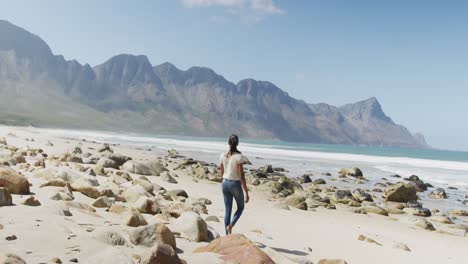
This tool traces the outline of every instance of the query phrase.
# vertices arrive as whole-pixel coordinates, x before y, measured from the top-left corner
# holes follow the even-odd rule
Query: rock
[[[151,182],[146,179],[139,178],[134,180],[133,179],[133,184],[141,186],[147,193],[154,195],[154,186]]]
[[[9,235],[11,236],[7,236],[6,235],[5,240],[10,241],[17,240],[17,236],[15,235]]]
[[[79,262],[77,258],[73,258],[69,260],[70,262],[77,263]]]
[[[27,206],[39,206],[42,204],[37,200],[36,200],[34,196],[31,196],[27,198],[20,203]]]
[[[445,190],[442,188],[438,188],[434,190],[429,194],[429,198],[430,197],[438,199],[446,199],[447,197]]]
[[[133,211],[128,213],[125,215],[123,223],[124,224],[128,226],[135,227],[144,226],[148,224],[147,222],[141,213]]]
[[[12,169],[8,167],[0,167],[0,187],[4,187],[8,189],[10,193],[15,194],[29,194],[30,192],[30,186],[28,180],[23,176],[19,174],[15,171]]]
[[[400,249],[402,250],[411,252],[410,248],[405,244],[398,242],[394,242],[394,243],[392,247],[396,249]]]
[[[207,216],[205,219],[206,222],[212,221],[213,222],[220,222],[219,218],[216,216],[210,215],[212,216]]]
[[[105,196],[101,196],[94,201],[92,205],[93,206],[97,208],[108,208],[112,205],[112,201],[107,197]]]
[[[175,190],[171,190],[167,192],[170,196],[179,197],[183,197],[187,198],[189,197],[187,193],[183,190],[181,189],[177,189]]]
[[[388,216],[388,212],[384,209],[377,206],[367,206],[363,207],[366,212],[367,213],[371,213],[386,216]]]
[[[454,223],[449,217],[442,215],[434,215],[429,218],[430,221],[433,221],[445,224],[454,224]]]
[[[320,259],[317,264],[346,264],[348,263],[344,260],[340,259]]]
[[[146,163],[137,162],[135,161],[129,160],[122,165],[121,169],[130,173],[138,174],[143,175],[148,175],[159,176],[163,171],[167,171],[167,170],[159,161]]]
[[[359,234],[358,240],[363,241],[374,244],[381,246],[383,245],[373,239],[365,236],[361,234],[360,236]]]
[[[99,160],[96,165],[95,170],[98,174],[103,175],[104,173],[104,168],[109,168],[118,169],[119,167],[116,161],[104,157],[100,159]]]
[[[188,239],[195,242],[208,241],[208,237],[207,226],[206,222],[197,214],[193,212],[185,212],[173,222],[173,229],[178,232],[182,233],[183,236]]]
[[[61,179],[53,179],[43,183],[40,187],[40,188],[47,187],[63,187],[65,186],[67,182]]]
[[[459,216],[468,216],[468,211],[466,210],[451,210],[448,212],[452,215]]]
[[[0,207],[3,206],[8,206],[12,205],[12,197],[8,189],[3,187],[0,187]]]
[[[263,167],[259,168],[259,170],[265,173],[273,173],[274,171],[272,165],[269,164]]]
[[[352,196],[358,201],[362,202],[363,201],[367,201],[372,202],[373,200],[372,196],[368,193],[367,194],[364,190],[357,188],[359,189],[356,189],[352,192]]]
[[[131,157],[125,156],[120,154],[112,153],[108,153],[104,155],[103,156],[109,159],[114,161],[116,163],[117,167],[116,169],[124,164],[128,161],[132,159]]]
[[[338,190],[329,198],[335,203],[340,203],[347,204],[354,199],[350,191],[348,190]]]
[[[60,201],[73,201],[74,199],[75,198],[71,195],[63,192],[58,192],[56,193],[50,197],[51,200]]]
[[[146,252],[142,257],[140,264],[181,264],[185,263],[180,260],[174,249],[170,245],[164,244],[159,244],[153,248],[149,251]]]
[[[299,180],[301,183],[311,183],[312,181],[309,175],[305,174],[306,175],[302,175]]]
[[[77,209],[87,212],[93,213],[97,211],[92,207],[86,204],[78,202],[72,202],[68,201],[64,203],[66,206]]]
[[[404,208],[403,211],[408,214],[416,216],[428,217],[431,216],[431,211],[429,209],[425,208]]]
[[[60,216],[72,216],[72,215],[68,207],[67,207],[63,204],[58,204],[53,207],[54,209],[54,213]]]
[[[74,183],[72,186],[73,191],[79,192],[88,197],[94,199],[98,199],[101,195],[100,191],[97,188],[93,186],[85,185],[81,185],[81,183]]]
[[[406,179],[405,180],[411,181],[413,182],[420,181],[420,178],[416,175],[412,175]]]
[[[134,160],[129,160],[121,166],[121,169],[127,172],[136,174],[145,175],[152,175],[153,173],[152,169],[148,166],[147,165],[140,162],[132,161]]]
[[[0,145],[5,145],[6,146],[7,145],[7,141],[6,141],[5,137],[0,137]]]
[[[407,220],[410,222],[410,223],[416,226],[427,230],[434,231],[435,229],[433,225],[430,222],[423,218],[417,217]]]
[[[96,238],[100,241],[105,243],[109,245],[116,246],[128,246],[128,244],[124,237],[115,231],[105,230],[98,234]]]
[[[171,183],[176,184],[177,182],[174,178],[170,173],[166,171],[167,172],[162,172],[160,176],[163,181]]]
[[[20,257],[16,255],[7,253],[8,254],[2,253],[0,253],[0,264],[26,264],[26,262]]]
[[[56,257],[53,258],[49,261],[53,262],[51,263],[62,264],[62,262],[60,258]]]
[[[269,256],[243,235],[239,234],[224,236],[214,240],[209,244],[205,246],[195,249],[193,253],[202,253],[204,252],[215,253],[223,255],[221,258],[228,263],[251,263],[274,264],[274,262]]]
[[[283,204],[293,207],[299,208],[297,207],[303,207],[303,205],[299,206],[302,203],[306,201],[306,197],[303,195],[297,194],[293,194],[287,197],[283,200]],[[305,209],[306,211],[307,209],[307,205]]]
[[[125,190],[122,194],[126,201],[130,203],[134,203],[141,197],[147,197],[151,196],[142,186],[138,185],[133,185]]]
[[[423,181],[419,180],[417,181],[410,181],[410,185],[414,186],[414,188],[415,188],[417,192],[423,192],[427,190],[427,186]]]
[[[103,152],[108,151],[112,153],[113,153],[113,150],[111,149],[109,144],[106,143],[104,144],[96,150],[99,152]]]
[[[139,212],[143,213],[152,214],[152,215],[160,213],[161,211],[158,204],[153,200],[150,199],[146,197],[140,197],[134,204],[134,208],[138,210]]]
[[[161,244],[161,243],[170,245],[174,249],[176,249],[176,240],[174,235],[170,229],[166,225],[162,223],[156,223],[151,225],[135,228],[130,234],[130,240],[134,245],[147,247],[151,247],[157,244]]]
[[[406,204],[406,208],[422,208],[422,204],[414,200],[410,200],[412,201],[408,201]]]
[[[402,183],[398,183],[398,184],[393,185],[386,188],[383,196],[385,199],[385,201],[402,202],[406,202],[414,200],[417,200],[418,198],[416,194],[416,190],[413,186],[406,184]]]
[[[319,185],[326,184],[326,181],[323,179],[320,178],[313,181],[314,184]]]
[[[359,168],[355,167],[348,169],[341,169],[339,172],[340,175],[345,176],[359,177],[363,177],[363,173],[362,172]]]

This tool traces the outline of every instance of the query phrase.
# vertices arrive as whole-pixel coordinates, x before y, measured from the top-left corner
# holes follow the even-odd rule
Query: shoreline
[[[323,200],[338,194],[337,190],[354,190],[362,187],[367,179],[346,175],[342,177],[332,170],[332,175],[310,175],[312,181],[323,179],[325,184],[297,184],[296,180],[286,180],[280,175],[288,173],[273,165],[266,178],[256,176],[266,168],[249,165],[248,181],[252,190],[251,199],[233,233],[243,234],[278,263],[284,262],[285,258],[292,263],[315,263],[324,258],[339,258],[351,263],[375,263],[376,258],[381,263],[460,263],[464,261],[468,242],[467,232],[468,216],[456,216],[457,224],[443,224],[429,217],[413,216],[414,211],[396,208],[397,203],[383,203],[377,192],[369,192],[376,205],[364,201],[356,203],[356,199],[348,196],[338,197],[339,201],[347,198],[353,205]],[[135,255],[144,256],[150,249],[131,243],[129,238],[136,228],[121,223],[125,216],[93,206],[94,211],[84,206],[77,208],[67,205],[73,216],[68,217],[57,214],[57,209],[67,202],[50,200],[57,191],[61,192],[62,187],[39,187],[51,180],[40,176],[40,172],[49,169],[66,172],[86,182],[97,182],[96,189],[109,188],[116,194],[114,203],[129,207],[136,207],[129,200],[130,196],[123,195],[139,183],[150,189],[139,173],[128,172],[130,178],[125,181],[118,175],[127,171],[121,165],[117,168],[105,167],[95,176],[91,176],[90,171],[98,172],[96,164],[84,162],[90,157],[102,159],[103,152],[98,151],[104,145],[80,139],[65,139],[29,128],[0,127],[0,138],[5,136],[8,146],[19,147],[18,153],[25,152],[25,161],[9,167],[25,176],[30,182],[32,195],[41,202],[41,206],[31,207],[20,204],[28,195],[12,194],[14,206],[0,206],[0,238],[16,234],[17,240],[0,239],[0,253],[12,253],[18,255],[29,263],[47,262],[54,257],[59,257],[64,263],[73,257],[84,263],[139,263]],[[144,163],[158,161],[167,169],[177,183],[168,182],[166,177],[150,175],[145,176],[153,188],[157,185],[168,190],[184,189],[190,198],[160,194],[149,197],[156,200],[162,212],[154,214],[140,213],[148,224],[162,222],[177,234],[177,255],[189,263],[221,263],[218,253],[193,253],[194,249],[209,244],[204,241],[197,242],[190,239],[177,222],[176,214],[184,214],[184,210],[197,212],[214,233],[223,234],[222,218],[224,210],[216,168],[208,163],[166,151],[161,149],[107,143],[113,153],[130,157],[136,162]],[[96,198],[89,197],[90,193],[79,188],[71,181],[73,202],[92,206]],[[121,235],[128,245],[116,247],[102,241],[97,234],[110,230]],[[40,148],[49,155],[43,158],[45,168],[35,165],[39,155],[34,151]],[[44,236],[50,237],[50,247],[39,242]],[[205,220],[214,215],[220,222]],[[434,226],[435,231],[426,230],[428,223]],[[67,247],[78,245],[79,251],[74,251]],[[441,212],[449,218],[456,217],[448,212]],[[200,202],[200,198],[207,198],[211,203]],[[118,202],[122,195],[127,197],[125,202]],[[71,154],[80,147],[82,154]],[[432,216],[443,216],[432,209]],[[364,242],[358,239],[361,235],[365,237]],[[83,156],[88,152],[92,155],[87,158]],[[402,243],[412,251],[405,250]],[[65,239],[72,234],[72,239]]]

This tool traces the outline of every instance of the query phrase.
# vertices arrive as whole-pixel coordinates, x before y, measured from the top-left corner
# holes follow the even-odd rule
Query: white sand
[[[428,231],[398,221],[394,218],[375,215],[362,215],[342,210],[317,209],[316,211],[282,210],[273,207],[273,202],[268,201],[264,194],[254,191],[242,217],[234,229],[234,233],[242,233],[262,247],[269,247],[291,258],[305,258],[315,262],[322,258],[340,258],[352,263],[360,264],[373,263],[468,263],[468,237],[457,236]],[[5,227],[0,232],[0,252],[18,254],[29,263],[47,263],[54,257],[58,257],[66,264],[70,258],[76,258],[82,263],[138,263],[132,254],[141,255],[142,249],[137,247],[133,248],[111,247],[93,238],[100,230],[109,229],[117,230],[124,234],[132,228],[121,225],[121,218],[97,208],[98,217],[72,209],[73,216],[67,217],[57,215],[57,202],[48,199],[58,188],[54,187],[38,188],[42,180],[32,177],[30,173],[24,173],[32,184],[31,190],[42,204],[38,207],[30,207],[19,204],[23,197],[14,194],[13,199],[16,206],[0,207],[0,224]],[[43,148],[49,155],[60,155],[70,150],[79,143],[84,151],[89,147],[99,147],[94,143],[52,138],[48,135],[39,134],[27,128],[0,127],[0,137],[5,136],[9,144],[19,147]],[[160,177],[148,177],[151,181],[169,189],[185,189],[190,197],[202,197],[210,199],[214,204],[208,206],[209,215],[217,215],[223,222],[224,206],[219,183],[204,181],[194,182],[190,176],[179,174],[177,185],[161,181]],[[191,263],[222,263],[215,254],[192,254],[192,249],[207,244],[190,242],[178,238],[179,257]],[[153,159],[164,153],[150,152],[123,146],[113,147],[114,151],[137,159]],[[357,240],[360,233],[376,240],[381,246]],[[75,192],[75,200],[90,204],[94,200]],[[219,234],[224,235],[223,223],[208,222]],[[411,252],[393,248],[395,242],[407,244]],[[17,236],[17,240],[6,242],[5,237],[13,234]],[[49,140],[54,143],[53,147],[45,145]],[[17,137],[6,136],[12,131]],[[25,138],[35,138],[33,143]],[[101,182],[106,178],[98,176]]]

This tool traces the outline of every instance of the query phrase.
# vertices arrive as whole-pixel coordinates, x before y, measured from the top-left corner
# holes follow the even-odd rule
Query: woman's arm
[[[245,193],[245,203],[248,203],[249,201],[249,191],[247,187],[244,171],[242,162],[241,164],[237,165],[239,166],[239,171],[241,175],[241,183]]]

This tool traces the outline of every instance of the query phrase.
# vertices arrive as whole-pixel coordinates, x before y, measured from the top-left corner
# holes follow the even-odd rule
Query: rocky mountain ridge
[[[6,21],[0,21],[0,118],[6,123],[88,129],[93,129],[202,136],[225,136],[234,132],[245,138],[263,138],[305,142],[414,147],[425,147],[426,143],[420,135],[414,136],[404,127],[395,123],[385,114],[376,97],[340,107],[323,104],[308,104],[292,97],[271,82],[246,79],[234,84],[207,67],[193,67],[184,71],[169,63],[153,66],[146,56],[125,54],[118,55],[97,66],[83,65],[74,60],[68,61],[62,56],[54,55],[48,45],[39,37]]]

